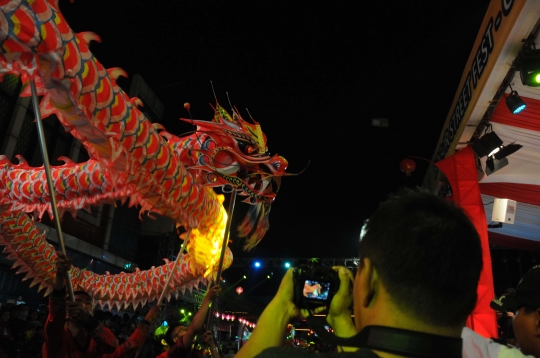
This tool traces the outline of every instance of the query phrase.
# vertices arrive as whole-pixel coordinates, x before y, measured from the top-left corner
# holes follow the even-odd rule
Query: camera
[[[339,289],[340,281],[338,273],[331,269],[315,264],[306,264],[295,268],[293,272],[294,284],[294,302],[296,306],[300,308],[311,309],[322,306],[330,305],[332,298]]]

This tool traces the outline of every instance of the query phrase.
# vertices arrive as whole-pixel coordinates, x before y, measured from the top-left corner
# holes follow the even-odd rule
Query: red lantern
[[[237,287],[236,290],[237,294],[239,295],[243,293],[243,288],[241,287]]]
[[[400,166],[401,171],[405,173],[407,177],[410,177],[412,172],[416,169],[416,164],[414,160],[410,158],[406,158],[401,161]]]

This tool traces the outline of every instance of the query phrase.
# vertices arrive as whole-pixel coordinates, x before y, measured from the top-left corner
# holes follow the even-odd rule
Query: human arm
[[[111,358],[130,357],[134,357],[137,352],[141,350],[145,342],[149,332],[150,326],[155,319],[159,314],[161,306],[155,306],[149,310],[144,319],[138,326],[136,329],[126,341],[120,345],[115,349],[114,353],[104,355],[100,358]]]
[[[95,340],[99,348],[98,348],[102,354],[111,353],[115,351],[119,344],[118,340],[112,331],[100,322],[98,321],[97,327],[90,332],[91,337]]]
[[[212,358],[220,358],[220,355],[217,347],[215,344],[212,333],[211,331],[206,331],[203,336],[203,341],[209,345]]]
[[[349,308],[353,302],[353,298],[350,291],[350,284],[353,280],[353,273],[348,269],[341,266],[336,266],[332,268],[337,271],[340,279],[340,286],[337,293],[334,296],[331,302],[326,320],[333,329],[336,336],[345,338],[354,336],[357,332],[355,327],[351,318],[351,312]],[[342,347],[344,351],[355,351],[359,348],[353,347]]]
[[[221,292],[221,286],[217,285],[213,285],[207,292],[201,304],[201,306],[193,318],[191,323],[188,328],[186,332],[182,337],[183,345],[185,347],[190,347],[196,334],[200,332],[202,329],[206,320],[206,316],[209,308],[216,297],[218,297]]]
[[[55,275],[55,281],[53,287],[54,288],[49,298],[49,310],[47,319],[44,326],[44,349],[47,353],[47,357],[53,357],[60,351],[63,344],[64,331],[64,327],[66,320],[66,297],[65,278],[71,267],[71,260],[61,252],[56,252],[57,256],[55,262],[55,266],[56,270]]]
[[[174,345],[168,351],[167,357],[177,357],[182,356],[183,352],[190,349],[196,334],[200,332],[203,328],[208,310],[213,301],[221,292],[221,287],[218,285],[213,285],[207,292],[201,304],[201,306],[193,318],[191,323],[187,329],[185,334],[178,339]]]
[[[57,251],[56,254],[57,256],[55,262],[55,266],[56,270],[55,275],[54,290],[60,291],[61,290],[65,290],[65,279],[67,278],[67,274],[71,268],[72,264],[72,260],[68,257],[61,251]]]
[[[293,269],[291,268],[286,273],[275,296],[262,313],[251,336],[235,356],[234,358],[253,357],[268,348],[281,346],[285,336],[287,324],[292,318],[303,317],[300,309],[293,304],[294,294]]]
[[[114,334],[104,325],[91,315],[87,304],[85,305],[76,298],[76,302],[67,302],[67,311],[70,322],[74,323],[79,327],[85,330],[95,342],[98,350],[100,354],[113,353],[118,345],[118,340]]]

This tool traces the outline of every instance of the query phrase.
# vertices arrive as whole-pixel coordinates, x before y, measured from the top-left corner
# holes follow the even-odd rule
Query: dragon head
[[[247,237],[246,249],[252,248],[261,240],[268,228],[268,216],[271,204],[275,198],[288,164],[286,159],[278,155],[271,156],[268,151],[266,137],[261,128],[260,124],[254,120],[250,123],[244,120],[236,109],[232,108],[232,115],[216,102],[212,121],[206,121],[181,118],[180,119],[197,127],[195,133],[182,137],[177,137],[166,132],[161,132],[178,155],[183,163],[200,184],[211,187],[222,187],[224,191],[229,192],[235,191],[238,195],[246,197],[243,201],[252,205],[245,219],[239,228],[239,237]]]

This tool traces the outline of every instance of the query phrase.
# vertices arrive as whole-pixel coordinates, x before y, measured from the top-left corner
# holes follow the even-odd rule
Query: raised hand
[[[87,308],[84,306],[82,302],[67,302],[67,308],[68,318],[72,320],[82,322],[86,321],[90,317],[90,313],[89,313]]]
[[[56,252],[57,256],[56,261],[55,260],[56,273],[60,275],[63,275],[71,269],[72,264],[72,260],[68,257],[65,256],[63,252],[59,251]]]
[[[72,260],[68,257],[66,257],[62,251],[56,251],[57,257],[55,261],[56,277],[54,287],[57,290],[62,290],[65,286],[66,273],[71,269],[72,264]]]
[[[353,280],[353,276],[352,272],[348,269],[344,267],[340,266],[334,266],[333,269],[338,272],[340,280],[340,286],[337,292],[334,296],[331,302],[329,310],[329,316],[336,317],[336,316],[345,315],[350,316],[349,308],[353,301],[353,299],[350,288],[350,284]]]
[[[147,313],[144,319],[148,322],[152,323],[154,319],[156,319],[159,314],[161,309],[161,304],[150,309]]]
[[[209,345],[212,358],[219,358],[220,356],[217,348],[214,341],[212,332],[210,331],[206,331],[203,335],[203,341],[207,344]]]
[[[327,321],[332,327],[336,335],[342,337],[350,337],[357,333],[353,322],[351,318],[351,313],[349,309],[353,301],[353,296],[350,287],[353,280],[353,273],[348,269],[341,266],[336,266],[332,268],[338,272],[340,280],[340,286],[337,292],[332,299],[327,317]],[[346,351],[352,351],[358,349],[356,348],[342,347]]]
[[[220,285],[214,285],[208,290],[204,298],[206,300],[212,300],[219,296],[222,290],[222,289]]]

